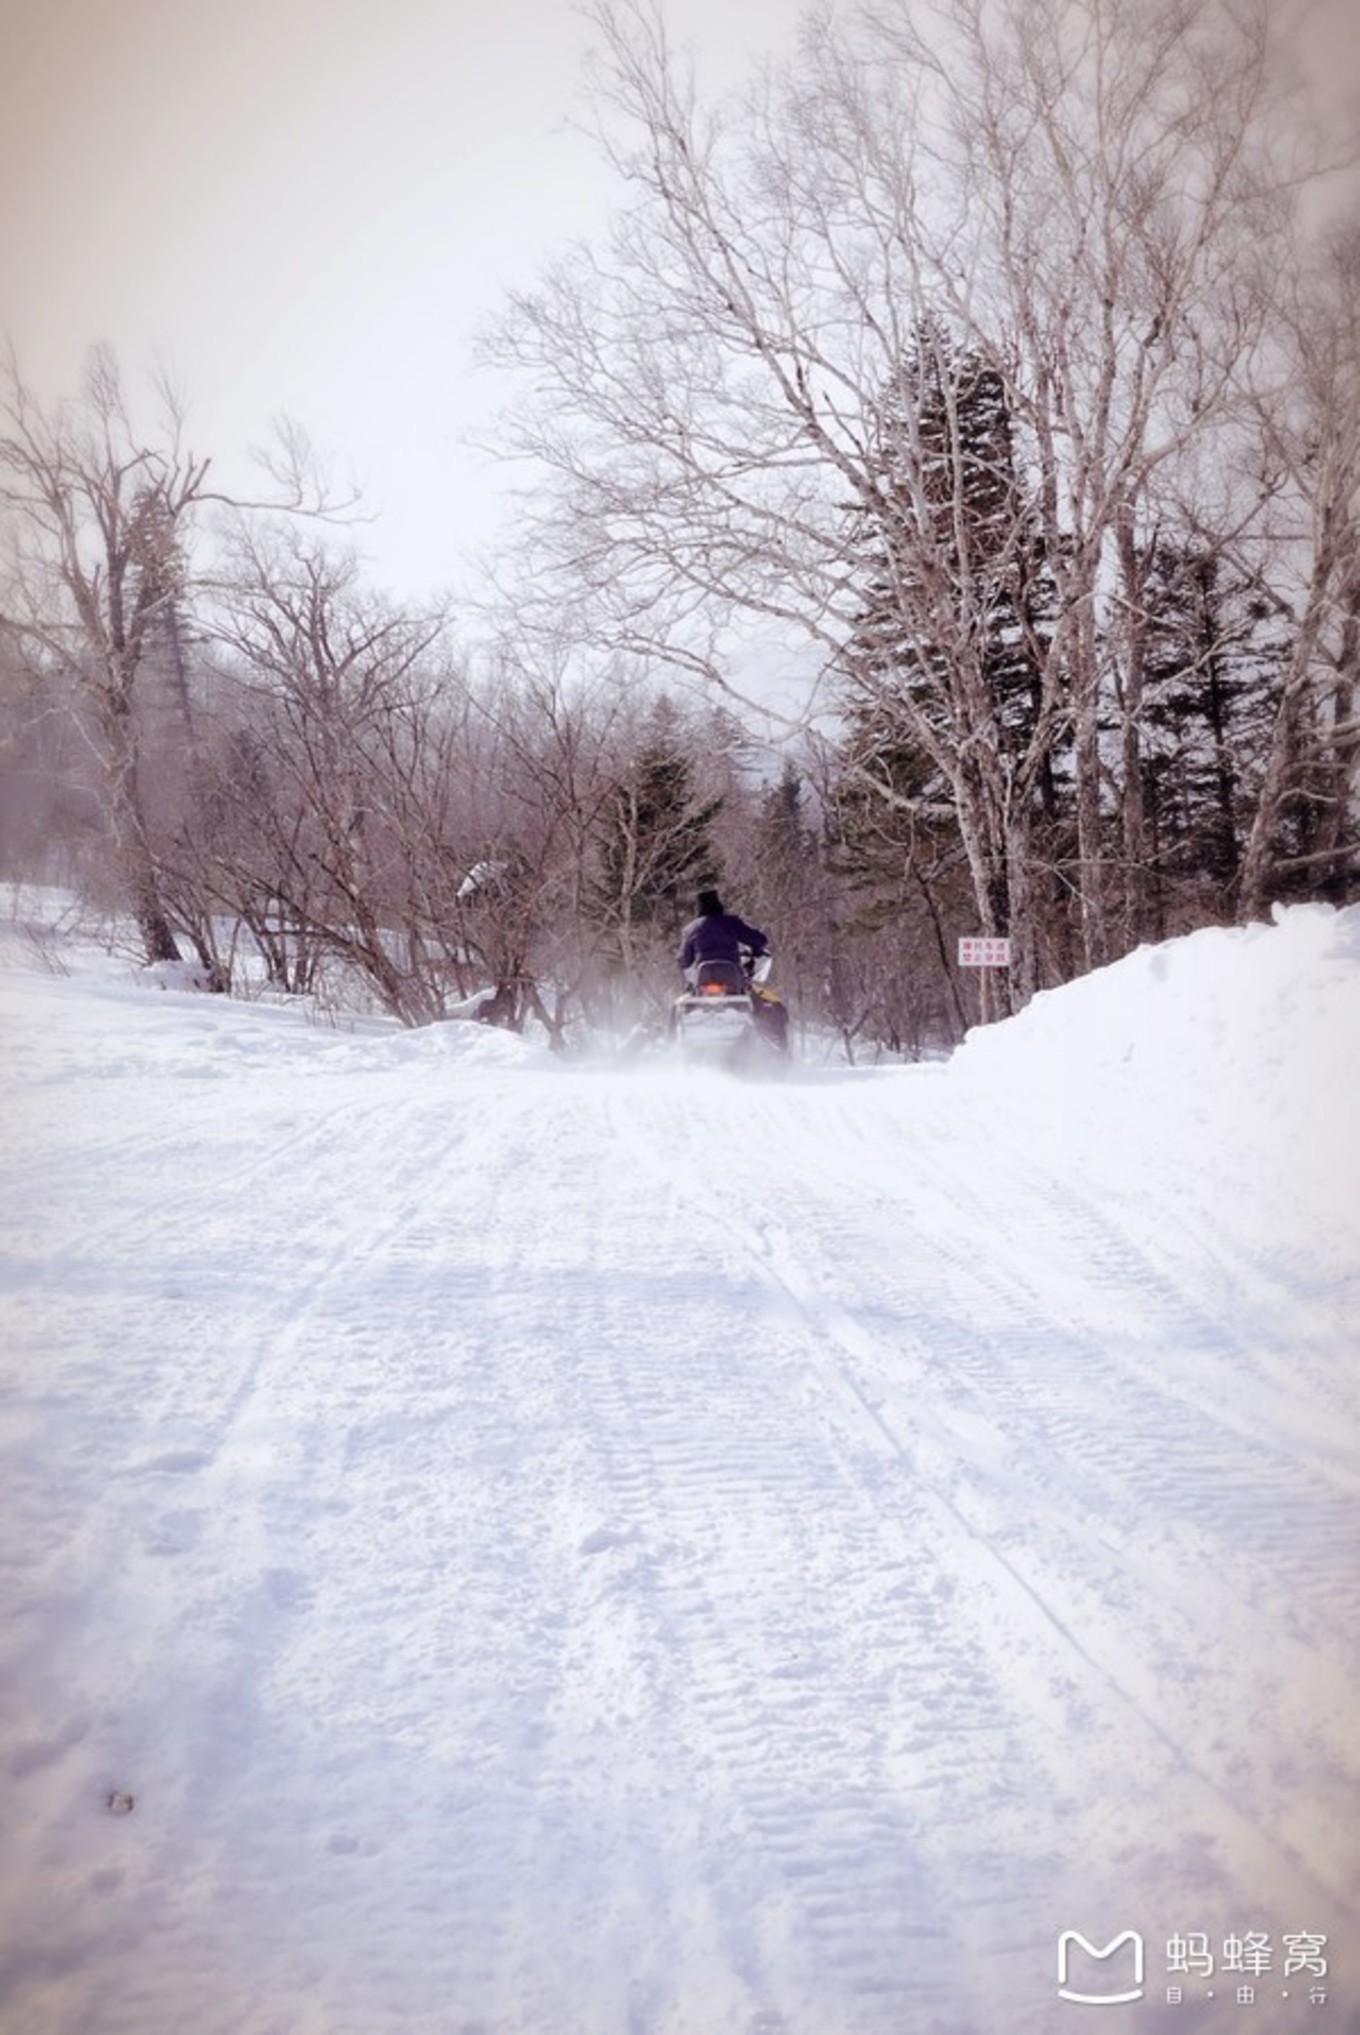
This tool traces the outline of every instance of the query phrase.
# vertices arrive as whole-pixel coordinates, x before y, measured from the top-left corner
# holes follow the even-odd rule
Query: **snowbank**
[[[1209,1161],[1225,1194],[1261,1194],[1284,1178],[1306,1199],[1310,1220],[1354,1236],[1355,1212],[1348,1199],[1360,1129],[1360,1088],[1356,1056],[1360,1033],[1360,906],[1309,905],[1275,909],[1273,923],[1202,931],[1133,954],[1061,989],[1039,994],[1017,1018],[971,1032],[950,1063],[950,1076],[977,1101],[1030,1120],[1037,1145],[1059,1140],[1099,1175],[1102,1151],[1122,1175],[1141,1164],[1171,1187],[1181,1166]]]
[[[1021,1064],[1065,1094],[1099,1079],[1130,1087],[1124,1075],[1135,1062],[1140,1083],[1169,1081],[1179,1097],[1197,1092],[1203,1082],[1247,1068],[1280,1072],[1314,1063],[1336,1073],[1360,992],[1360,905],[1339,911],[1325,904],[1275,908],[1273,923],[1237,928],[1210,927],[1160,945],[1151,945],[1058,990],[1041,992],[1016,1019],[971,1031],[953,1063],[970,1074],[998,1069],[1009,1080]]]

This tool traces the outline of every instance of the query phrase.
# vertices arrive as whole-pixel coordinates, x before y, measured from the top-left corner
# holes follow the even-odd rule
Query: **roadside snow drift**
[[[947,1067],[796,1071],[784,1082],[562,1066],[534,1047],[472,1025],[337,1033],[289,1011],[160,989],[78,943],[6,948],[0,1722],[0,2025],[22,2035],[1037,2035],[1064,2029],[1358,2029],[1360,1342],[1360,912],[1309,908],[1141,952],[969,1040]],[[1140,1996],[1104,2018],[1060,1993]]]

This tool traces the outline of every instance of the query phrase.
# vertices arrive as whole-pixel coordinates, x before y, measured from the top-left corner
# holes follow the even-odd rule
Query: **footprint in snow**
[[[308,1608],[312,1600],[312,1587],[305,1576],[290,1568],[270,1568],[263,1573],[262,1581],[270,1599],[276,1607],[283,1610],[298,1611]]]
[[[168,1452],[139,1464],[130,1465],[123,1474],[132,1477],[141,1477],[161,1475],[191,1475],[209,1467],[215,1459],[211,1453],[201,1450],[188,1449]]]
[[[643,1536],[637,1527],[620,1529],[603,1526],[590,1533],[580,1544],[579,1553],[584,1556],[591,1556],[638,1544]]]

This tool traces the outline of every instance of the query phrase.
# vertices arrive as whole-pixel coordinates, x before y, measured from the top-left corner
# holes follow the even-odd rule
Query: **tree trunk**
[[[1122,788],[1121,805],[1124,871],[1123,934],[1125,950],[1130,951],[1150,936],[1147,801],[1142,759],[1142,720],[1145,686],[1147,626],[1146,597],[1139,561],[1131,509],[1126,503],[1119,512],[1116,531],[1123,601],[1126,656],[1121,707]]]
[[[101,702],[110,814],[115,853],[135,918],[147,964],[180,960],[182,956],[161,898],[159,873],[147,826],[140,785],[136,733],[130,702],[122,693],[106,694]]]
[[[1271,737],[1266,767],[1242,863],[1238,918],[1245,923],[1265,916],[1273,886],[1279,827],[1295,773],[1298,722],[1323,619],[1323,595],[1328,583],[1330,560],[1316,566],[1308,607],[1296,635]]]
[[[1076,703],[1074,747],[1081,928],[1084,965],[1088,970],[1103,966],[1110,957],[1104,891],[1105,874],[1101,806],[1101,768],[1099,714],[1100,696],[1094,614],[1089,594],[1083,602],[1075,647],[1073,692]]]
[[[958,824],[972,882],[980,922],[978,930],[984,937],[1009,937],[1011,932],[1012,916],[1006,834],[988,808],[983,789],[971,782],[966,774],[955,782],[954,789]],[[988,1023],[1012,1013],[1010,984],[1000,971],[985,969],[978,972],[981,1022]]]
[[[1011,1011],[1021,1009],[1041,987],[1039,937],[1032,830],[1028,808],[1017,799],[1008,814],[1006,830],[1006,863],[1011,967],[1008,980],[1008,1000]]]

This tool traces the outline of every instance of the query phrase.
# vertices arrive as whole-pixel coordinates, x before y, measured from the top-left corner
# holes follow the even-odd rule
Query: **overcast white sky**
[[[569,128],[588,33],[569,0],[0,0],[0,321],[29,377],[45,392],[74,389],[90,342],[112,340],[130,376],[163,357],[190,397],[194,446],[234,469],[280,411],[295,417],[344,470],[356,472],[380,520],[361,537],[381,576],[399,595],[417,597],[458,576],[458,552],[490,536],[489,477],[459,436],[494,400],[469,363],[469,338],[511,283],[528,281],[553,243],[600,227],[612,188],[587,141]],[[733,83],[757,52],[790,46],[800,0],[666,0],[677,37],[694,41],[705,77]],[[1360,0],[1316,0],[1331,25],[1320,45],[1353,81],[1360,55]]]
[[[380,520],[359,538],[394,592],[418,597],[456,574],[456,551],[487,533],[485,463],[459,440],[496,393],[470,366],[470,336],[513,282],[527,282],[554,243],[599,228],[612,189],[589,141],[573,130],[587,30],[569,0],[0,0],[0,319],[28,376],[46,392],[75,389],[89,343],[112,340],[129,376],[163,356],[189,396],[194,446],[233,467],[285,411],[346,471],[356,471]],[[692,38],[718,82],[736,78],[754,53],[792,41],[799,0],[668,0],[678,36]]]

